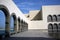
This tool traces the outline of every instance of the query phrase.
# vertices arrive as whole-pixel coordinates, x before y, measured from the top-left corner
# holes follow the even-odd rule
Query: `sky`
[[[0,10],[0,28],[6,27],[5,26],[5,19],[4,12]]]
[[[40,10],[41,9],[43,5],[60,5],[60,0],[13,0],[18,7],[24,14],[29,13],[30,10]]]
[[[60,5],[60,0],[13,0],[17,6],[24,14],[29,13],[30,10],[40,10],[41,9],[43,5]],[[4,12],[0,10],[0,28],[5,28],[5,17]],[[13,26],[14,23],[13,18],[11,18],[10,23],[10,27],[13,28],[14,24]]]

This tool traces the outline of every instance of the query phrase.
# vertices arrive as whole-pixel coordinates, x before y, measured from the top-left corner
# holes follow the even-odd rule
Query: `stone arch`
[[[58,30],[58,26],[57,23],[54,23],[53,27],[53,31],[55,34]]]
[[[50,15],[49,14],[47,18],[48,22],[52,22],[52,16]]]
[[[57,16],[57,20],[59,23],[60,19],[60,14],[58,15]]]
[[[18,17],[18,32],[20,32],[20,17]]]
[[[10,24],[10,15],[9,11],[7,7],[3,5],[0,5],[0,11],[1,9],[4,13],[5,17],[5,30],[6,36],[5,34],[6,37],[9,36],[10,32],[10,26],[9,28]]]
[[[14,21],[14,32],[17,33],[17,18],[15,13],[13,13],[12,12],[11,17],[13,17]]]
[[[57,21],[57,16],[55,15],[53,15],[53,21],[57,22],[55,21]]]
[[[51,32],[53,32],[53,24],[49,23],[51,24],[48,24],[48,30],[49,34]]]

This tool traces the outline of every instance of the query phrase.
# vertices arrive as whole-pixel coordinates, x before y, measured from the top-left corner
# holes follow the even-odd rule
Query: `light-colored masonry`
[[[40,11],[38,10],[33,10],[29,12],[30,13],[26,15],[25,13],[25,15],[28,19],[29,21],[30,19],[29,27],[27,28],[32,29],[48,29],[48,26],[51,22],[51,24],[55,24],[56,22],[57,26],[60,22],[60,17],[59,19],[60,15],[59,17],[60,13],[60,5],[48,5],[46,6],[42,6],[41,10]]]
[[[21,31],[25,31],[30,29],[52,29],[53,28],[53,30],[58,28],[58,31],[60,26],[60,5],[46,5],[46,6],[44,5],[42,6],[41,10],[33,10],[29,12],[29,14],[24,14],[21,12],[12,0],[0,0],[0,10],[2,10],[4,13],[6,17],[6,23],[5,24],[6,26],[5,26],[5,30],[10,33],[9,29],[10,30],[10,17],[12,16],[14,18],[14,31],[16,33]],[[24,16],[24,15],[26,15]],[[25,17],[26,16],[26,17]],[[56,31],[56,30],[55,31]]]

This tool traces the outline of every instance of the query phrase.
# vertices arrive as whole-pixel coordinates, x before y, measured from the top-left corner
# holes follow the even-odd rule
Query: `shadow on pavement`
[[[57,40],[53,38],[49,38],[39,37],[10,37],[8,38],[9,37],[0,39],[1,40]]]

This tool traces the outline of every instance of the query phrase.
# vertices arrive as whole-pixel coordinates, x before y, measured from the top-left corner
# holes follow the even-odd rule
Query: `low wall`
[[[46,27],[47,24],[45,22],[41,21],[30,21],[29,25],[27,26],[29,26],[28,29],[48,29],[47,25]]]

